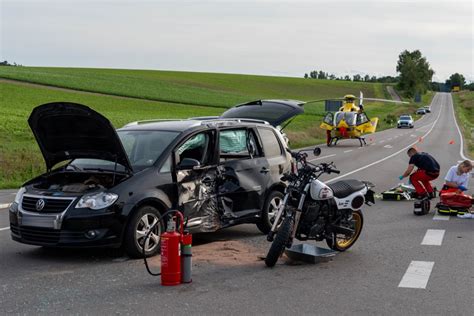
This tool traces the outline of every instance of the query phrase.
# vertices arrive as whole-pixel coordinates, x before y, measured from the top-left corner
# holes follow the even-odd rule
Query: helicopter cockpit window
[[[338,125],[342,119],[343,120],[344,120],[348,126],[353,126],[357,123],[356,122],[357,113],[353,112],[339,112],[337,113],[336,114],[336,125]]]
[[[323,120],[324,123],[331,125],[333,124],[333,113],[330,112],[326,114]]]
[[[369,122],[369,120],[366,114],[364,113],[359,113],[357,116],[356,125],[359,125]]]

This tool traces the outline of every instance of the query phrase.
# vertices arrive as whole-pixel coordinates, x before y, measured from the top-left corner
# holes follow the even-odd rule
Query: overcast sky
[[[320,1],[289,0],[285,1],[257,0],[186,1],[180,0],[169,1],[55,0],[1,0],[1,20],[0,59],[31,66],[105,67],[256,74],[299,77],[314,69],[341,75],[358,73],[376,75],[396,75],[396,62],[401,51],[419,49],[435,71],[435,80],[444,80],[456,71],[474,81],[474,42],[473,1],[430,0]]]

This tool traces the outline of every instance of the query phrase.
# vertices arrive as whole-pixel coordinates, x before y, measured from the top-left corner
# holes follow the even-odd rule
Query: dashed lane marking
[[[332,155],[328,155],[326,156],[320,157],[313,159],[307,160],[310,161],[319,160],[331,157],[336,156],[336,154],[330,154]]]
[[[5,228],[0,228],[0,231],[8,230],[11,228],[9,227],[3,227]]]
[[[426,289],[427,284],[431,273],[434,266],[434,262],[422,261],[412,261],[398,286],[402,288],[415,288]]]
[[[421,244],[422,245],[435,245],[440,246],[442,245],[443,237],[444,239],[445,230],[432,229],[428,229],[425,235]]]
[[[442,215],[435,213],[434,217],[433,215],[433,220],[448,221],[449,221],[450,217],[451,216]]]
[[[352,152],[354,150],[347,150],[345,151],[343,152],[345,153]]]
[[[383,140],[379,141],[379,143],[384,143],[385,141],[386,140]]]
[[[392,145],[385,145],[384,148],[388,148],[389,149],[393,148]]]
[[[5,204],[0,204],[0,209],[4,209],[9,208],[10,204],[11,203],[3,203]]]

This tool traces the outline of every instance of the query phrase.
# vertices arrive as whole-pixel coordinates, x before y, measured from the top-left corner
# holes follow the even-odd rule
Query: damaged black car
[[[133,122],[116,131],[108,119],[84,105],[62,102],[44,104],[34,109],[28,121],[45,160],[47,172],[25,183],[18,192],[9,210],[11,234],[13,240],[23,243],[51,247],[123,247],[130,257],[141,257],[144,248],[146,255],[154,255],[159,249],[159,242],[162,226],[157,224],[145,243],[145,237],[160,215],[170,209],[182,210],[187,221],[187,228],[192,232],[208,232],[243,223],[255,223],[263,233],[269,232],[276,209],[281,202],[285,185],[279,178],[291,168],[291,159],[283,133],[276,127],[303,112],[302,102],[283,100],[259,100],[234,107],[218,118],[198,118],[183,120]]]

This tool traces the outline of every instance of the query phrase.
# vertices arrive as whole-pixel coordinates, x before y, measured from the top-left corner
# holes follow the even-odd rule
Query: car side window
[[[255,135],[252,130],[244,129],[231,129],[227,130],[221,130],[219,134],[219,144],[220,160],[222,161],[232,159],[246,159],[261,156],[261,152],[258,145]]]
[[[176,151],[178,158],[178,162],[180,162],[186,158],[191,158],[199,161],[202,165],[208,162],[209,152],[209,142],[210,144],[209,134],[205,133],[200,133],[193,136],[181,145]]]
[[[261,139],[263,145],[264,155],[267,157],[272,157],[281,156],[282,154],[282,149],[279,141],[277,137],[274,132],[270,129],[266,128],[258,128],[258,129]]]

